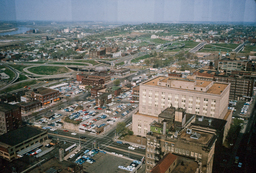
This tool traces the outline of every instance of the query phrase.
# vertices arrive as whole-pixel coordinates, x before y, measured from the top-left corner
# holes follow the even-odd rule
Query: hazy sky
[[[191,22],[196,21],[222,21],[233,22],[256,22],[256,0],[0,0],[0,20],[33,20],[62,21],[99,21],[122,22],[174,22],[187,21]]]

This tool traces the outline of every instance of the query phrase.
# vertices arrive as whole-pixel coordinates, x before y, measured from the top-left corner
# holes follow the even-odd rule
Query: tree
[[[114,82],[115,87],[116,86],[119,86],[120,84],[120,80],[118,79],[117,78]]]
[[[117,133],[121,133],[126,131],[128,129],[124,126],[126,126],[125,122],[119,122],[118,124],[117,122],[116,131]]]
[[[150,64],[150,61],[147,59],[146,58],[145,63],[147,66]]]

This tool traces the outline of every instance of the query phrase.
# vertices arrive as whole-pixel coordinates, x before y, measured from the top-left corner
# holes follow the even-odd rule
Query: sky
[[[256,23],[256,0],[0,0],[0,20],[33,21],[92,21],[115,22],[150,22],[154,23],[167,22],[248,22],[252,22]]]

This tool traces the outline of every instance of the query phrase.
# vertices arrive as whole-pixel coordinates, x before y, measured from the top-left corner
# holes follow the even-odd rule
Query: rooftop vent
[[[187,129],[186,133],[188,134],[192,134],[192,129]]]
[[[204,118],[203,116],[200,118],[198,118],[198,121],[202,122]]]
[[[199,139],[201,135],[198,133],[194,132],[190,137],[190,138],[195,139]]]
[[[208,122],[209,122],[209,126],[211,126],[212,119],[209,119]]]

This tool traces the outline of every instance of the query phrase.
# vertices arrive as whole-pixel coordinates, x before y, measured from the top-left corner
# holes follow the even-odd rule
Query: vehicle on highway
[[[124,144],[123,143],[122,141],[116,141],[116,143],[120,144]]]
[[[77,133],[71,133],[71,135],[77,135]]]
[[[133,150],[135,150],[135,148],[131,146],[129,146],[128,149]]]

